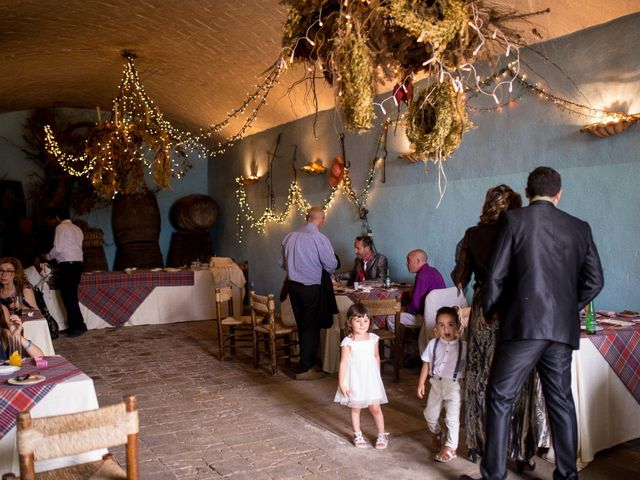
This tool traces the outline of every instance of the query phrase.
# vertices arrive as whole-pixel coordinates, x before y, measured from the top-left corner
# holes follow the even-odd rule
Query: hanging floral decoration
[[[465,108],[466,100],[464,93],[457,91],[447,81],[430,86],[420,92],[414,102],[410,104],[406,119],[407,123],[406,135],[414,147],[413,154],[420,158],[432,158],[444,160],[458,148],[462,140],[463,133],[472,127]]]
[[[359,132],[372,128],[378,111],[386,116],[385,103],[390,102],[397,107],[404,101],[410,105],[416,154],[424,161],[431,160],[438,163],[450,156],[460,144],[464,131],[468,129],[463,92],[471,90],[491,96],[498,103],[497,93],[501,84],[509,84],[510,90],[519,70],[519,52],[520,32],[528,17],[549,11],[520,14],[512,9],[469,0],[282,0],[290,8],[282,35],[283,57],[292,62],[305,63],[312,89],[318,69],[329,84],[335,87],[336,105],[343,111],[345,127],[349,130]],[[506,56],[515,73],[488,92],[477,85],[478,76],[473,63],[502,54]],[[412,80],[417,74],[425,75],[430,81],[432,93],[412,102]],[[388,88],[389,81],[395,84],[391,94],[382,100],[376,101],[377,87]]]

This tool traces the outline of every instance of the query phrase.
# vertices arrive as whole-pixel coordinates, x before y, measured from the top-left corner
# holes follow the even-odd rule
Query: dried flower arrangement
[[[416,73],[424,72],[433,84],[451,81],[456,89],[438,88],[438,100],[428,108],[437,109],[446,104],[464,108],[461,92],[464,88],[464,80],[457,69],[462,65],[491,57],[520,40],[520,34],[508,23],[521,20],[526,16],[473,0],[282,0],[291,7],[283,31],[282,43],[284,55],[291,61],[305,62],[313,77],[319,68],[327,82],[336,87],[336,99],[344,114],[346,129],[359,132],[371,128],[375,117],[375,101],[376,87],[394,82],[399,86],[406,86]],[[430,138],[420,140],[424,153],[439,151],[452,153],[453,138],[460,135],[465,129],[457,127],[458,135],[449,129],[455,124],[466,124],[466,115],[453,119],[452,114],[460,108],[449,108],[438,116],[450,118],[447,135],[440,125]],[[439,145],[433,144],[436,136],[440,141]],[[444,138],[448,138],[446,148],[443,144]],[[425,106],[414,107],[414,112]],[[432,143],[431,148],[426,148],[426,143]],[[390,98],[398,99],[395,93]]]
[[[434,157],[445,159],[453,153],[459,146],[462,140],[463,133],[472,127],[465,108],[466,98],[463,92],[456,91],[449,82],[435,84],[421,91],[409,107],[406,133],[414,148],[414,155],[421,158]]]

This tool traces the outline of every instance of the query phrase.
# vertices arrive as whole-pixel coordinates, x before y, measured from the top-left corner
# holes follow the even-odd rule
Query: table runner
[[[634,397],[639,404],[640,402],[640,324],[634,326],[613,328],[602,325],[605,329],[592,335],[586,335],[602,355],[623,383]]]
[[[79,289],[79,301],[95,314],[113,326],[118,327],[124,325],[156,286],[187,286],[194,285],[194,272],[189,270],[175,272],[165,272],[139,271],[129,274],[122,272],[107,272],[83,274]]]
[[[0,376],[0,423],[0,440],[16,425],[18,412],[28,411],[43,398],[58,384],[67,379],[82,373],[79,369],[62,357],[58,356],[46,357],[48,363],[47,367],[36,367],[33,359],[24,359],[22,368],[17,372]],[[19,374],[41,374],[47,378],[38,384],[20,386],[7,383],[8,379],[14,377]]]

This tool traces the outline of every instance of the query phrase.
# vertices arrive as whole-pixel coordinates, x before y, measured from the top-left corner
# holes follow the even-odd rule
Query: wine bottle
[[[585,330],[587,334],[596,334],[596,318],[592,301],[585,307],[585,314],[586,312],[585,321]]]
[[[390,288],[391,286],[390,269],[387,269],[386,274],[384,281],[384,287],[386,288]]]

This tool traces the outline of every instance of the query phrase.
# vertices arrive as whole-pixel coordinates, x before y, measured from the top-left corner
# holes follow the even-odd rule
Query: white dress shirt
[[[457,361],[459,348],[463,348],[457,375],[458,380],[464,378],[465,365],[466,359],[466,343],[457,339],[451,341],[447,341],[440,339],[437,346],[434,365],[430,365],[431,374],[436,377],[452,379]],[[423,361],[431,364],[433,361],[433,350],[437,341],[434,337],[428,344],[421,357]]]
[[[83,262],[83,256],[82,246],[83,240],[83,234],[82,230],[68,219],[65,219],[56,227],[54,237],[53,247],[48,255],[49,259],[55,260],[59,263],[68,262]]]

